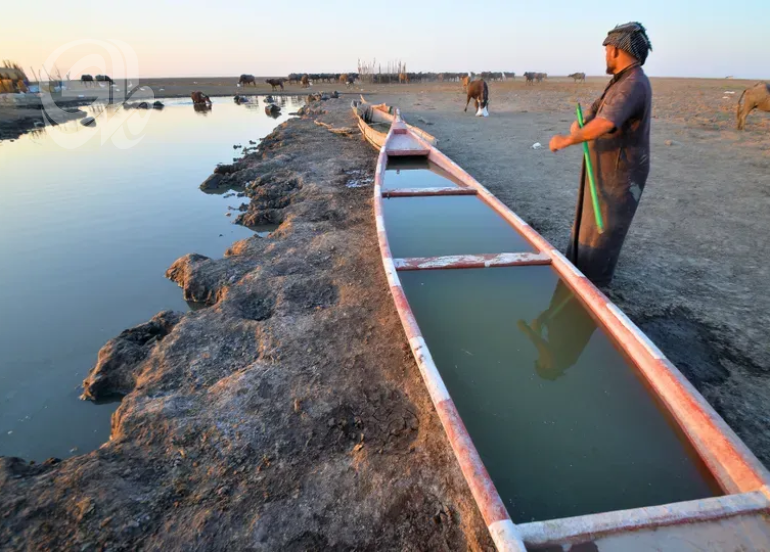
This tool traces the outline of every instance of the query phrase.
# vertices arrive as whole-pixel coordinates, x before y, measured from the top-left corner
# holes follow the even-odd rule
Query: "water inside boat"
[[[693,449],[632,367],[550,266],[522,266],[505,268],[426,270],[399,273],[405,293],[444,381],[513,521],[519,523],[670,503],[719,495],[720,489]],[[475,196],[396,197],[383,200],[385,224],[394,257],[532,251],[528,243],[485,203]],[[398,177],[388,170],[385,181]]]
[[[383,200],[383,209],[391,250],[394,257],[425,257],[464,254],[478,254],[508,252],[533,252],[532,246],[501,218],[493,213],[490,208],[475,196],[434,197],[392,198]]]
[[[418,189],[443,187],[450,188],[455,188],[459,186],[437,167],[422,157],[402,157],[390,159],[387,166],[388,173],[384,188],[386,190],[390,190],[402,188]]]

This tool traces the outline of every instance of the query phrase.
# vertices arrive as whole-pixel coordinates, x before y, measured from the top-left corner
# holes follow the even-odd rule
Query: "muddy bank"
[[[254,237],[234,244],[220,261],[192,254],[177,261],[167,272],[188,298],[210,306],[191,313],[164,313],[110,341],[101,352],[97,364],[85,384],[86,395],[96,398],[124,393],[123,402],[113,418],[110,442],[88,455],[36,465],[14,458],[0,458],[0,547],[4,550],[40,549],[71,550],[487,550],[493,547],[437,420],[407,345],[381,268],[371,212],[371,186],[348,188],[351,179],[359,183],[373,171],[374,152],[358,138],[333,135],[309,118],[290,120],[275,131],[230,174],[252,199],[246,215],[254,217],[273,210],[283,223],[269,238]],[[346,100],[324,102],[322,118],[334,126],[352,126]]]

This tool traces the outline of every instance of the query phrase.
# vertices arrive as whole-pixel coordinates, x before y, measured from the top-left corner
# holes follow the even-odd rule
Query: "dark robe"
[[[609,120],[615,127],[611,133],[588,143],[594,169],[598,200],[605,228],[601,235],[597,229],[584,160],[574,226],[566,255],[595,285],[604,286],[610,283],[626,236],[635,213],[650,170],[650,133],[652,89],[649,80],[639,65],[634,65],[614,76],[601,98],[595,102],[586,117],[586,123],[597,116]]]

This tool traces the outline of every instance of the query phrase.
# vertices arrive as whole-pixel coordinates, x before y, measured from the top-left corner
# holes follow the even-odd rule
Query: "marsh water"
[[[88,107],[98,123],[93,130],[74,123],[0,143],[0,363],[0,454],[40,460],[53,456],[63,458],[94,449],[108,439],[111,414],[118,404],[98,405],[80,400],[81,383],[94,363],[100,347],[123,330],[143,322],[165,309],[188,310],[178,286],[164,278],[165,270],[180,256],[193,252],[219,259],[231,243],[257,233],[264,236],[273,227],[250,229],[231,224],[238,212],[229,210],[247,201],[232,194],[205,194],[198,187],[219,163],[229,163],[242,152],[232,146],[257,142],[301,106],[300,99],[286,98],[279,118],[266,117],[263,98],[238,106],[229,98],[215,98],[211,111],[196,112],[189,100],[164,100],[164,110],[140,113],[116,107]],[[109,133],[117,121],[136,144],[126,148],[126,142]],[[82,145],[85,131],[95,134]]]

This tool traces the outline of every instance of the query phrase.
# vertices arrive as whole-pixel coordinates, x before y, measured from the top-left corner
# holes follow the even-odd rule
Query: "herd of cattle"
[[[408,72],[404,73],[376,73],[363,76],[356,73],[291,73],[286,80],[290,83],[302,83],[304,78],[311,82],[328,83],[340,82],[346,84],[352,84],[358,80],[366,79],[367,83],[376,84],[400,83],[447,82],[461,82],[463,78],[470,74],[466,72]],[[472,77],[480,78],[490,82],[496,82],[516,78],[516,72],[496,72],[486,71],[478,73],[471,73]]]
[[[514,80],[517,76],[515,72],[497,72],[486,71],[478,73],[450,72],[435,73],[431,72],[407,73],[382,73],[366,75],[367,82],[374,84],[399,83],[445,82],[465,82],[470,76],[470,80],[480,79],[490,82],[501,82],[509,79]],[[358,73],[290,73],[287,78],[277,78],[265,79],[266,83],[271,85],[273,90],[283,89],[283,83],[298,84],[307,87],[312,83],[340,83],[349,86],[362,79]],[[113,82],[110,76],[83,74],[80,81],[87,87],[94,86],[94,82]],[[547,79],[547,74],[538,72],[525,72],[523,75],[527,83],[540,83]],[[239,86],[257,86],[257,80],[255,76],[250,74],[241,74],[238,82]],[[576,81],[585,82],[586,73],[575,73],[568,76]]]
[[[517,74],[513,72],[500,72],[484,71],[479,73],[455,72],[449,72],[435,73],[431,72],[407,73],[382,73],[366,75],[367,82],[373,84],[398,83],[449,82],[462,82],[469,77],[473,80],[480,79],[490,82],[501,82],[507,80],[515,80]],[[296,83],[306,85],[310,82],[327,83],[334,83],[338,82],[350,85],[363,78],[355,73],[321,73],[317,74],[305,73],[292,73],[283,81],[292,84]],[[532,84],[541,83],[548,78],[547,73],[537,72],[524,72],[523,76],[526,82]],[[567,76],[577,82],[586,82],[586,73],[578,72]]]
[[[516,74],[511,72],[449,73],[421,73],[381,74],[366,75],[367,82],[376,84],[387,83],[455,82],[461,82],[464,91],[468,92],[468,102],[472,99],[476,100],[478,110],[485,110],[488,103],[488,88],[486,82],[495,82],[516,78]],[[264,81],[271,85],[273,91],[284,88],[284,83],[301,84],[303,88],[309,87],[311,82],[326,83],[341,83],[349,86],[364,78],[356,73],[292,73],[286,78],[269,78]],[[770,112],[770,84],[758,83],[743,92],[738,100],[737,111],[737,125],[739,130],[743,130],[746,118],[750,112],[756,109],[761,111]],[[82,74],[80,80],[86,87],[93,86],[98,82],[114,83],[113,79],[106,75],[98,75]],[[525,72],[523,75],[527,84],[541,83],[549,77],[546,73],[534,72]],[[192,97],[194,105],[211,106],[211,100],[202,92],[193,92]],[[250,85],[257,87],[256,76],[249,74],[241,74],[237,85],[244,87]],[[586,82],[586,73],[579,72],[567,76],[577,82]]]

